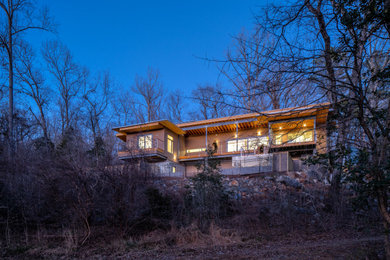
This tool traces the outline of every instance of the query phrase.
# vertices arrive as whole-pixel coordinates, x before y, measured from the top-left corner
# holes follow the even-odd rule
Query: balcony
[[[242,149],[239,151],[226,151],[228,150],[226,144],[225,146],[221,143],[222,144],[218,144],[217,150],[213,155],[213,157],[220,158],[227,158],[239,155],[251,155],[260,154],[259,150],[257,149]],[[192,149],[188,150],[181,156],[179,156],[179,160],[182,161],[189,161],[196,160],[202,158],[207,157],[207,154],[204,148],[200,148],[198,149]],[[264,147],[263,153],[268,151],[268,147]]]
[[[132,160],[142,158],[150,162],[157,162],[166,161],[167,157],[164,147],[164,143],[162,140],[155,138],[152,137],[148,138],[136,138],[127,140],[126,144],[120,147],[118,153],[119,159],[126,160]]]

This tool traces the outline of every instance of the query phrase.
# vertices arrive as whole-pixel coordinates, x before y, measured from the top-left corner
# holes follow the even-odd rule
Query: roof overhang
[[[142,124],[138,124],[120,127],[114,128],[112,129],[118,132],[117,136],[118,136],[120,139],[123,134],[136,133],[150,131],[157,130],[165,128],[170,130],[174,133],[180,135],[186,134],[185,133],[185,131],[184,131],[179,127],[173,123],[168,120],[159,120],[161,121],[156,121]]]
[[[330,103],[322,103],[318,104],[299,107],[279,109],[256,113],[252,113],[219,118],[197,121],[178,124],[177,125],[168,120],[161,120],[142,124],[138,124],[114,128],[113,130],[117,131],[117,137],[125,141],[126,139],[126,134],[137,133],[157,130],[165,128],[170,130],[174,133],[180,135],[204,135],[207,127],[208,133],[216,133],[233,131],[237,129],[248,129],[258,127],[267,127],[267,124],[273,122],[283,120],[294,120],[312,117],[316,117],[316,123],[326,123],[329,111]]]

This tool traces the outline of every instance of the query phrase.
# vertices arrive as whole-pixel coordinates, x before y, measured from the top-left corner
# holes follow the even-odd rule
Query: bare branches
[[[141,100],[139,104],[141,109],[145,112],[142,122],[157,120],[162,113],[162,103],[164,94],[163,90],[163,86],[161,81],[159,71],[152,68],[148,68],[147,72],[145,77],[137,75],[132,89],[134,93],[140,96]]]
[[[42,130],[45,140],[49,140],[48,126],[46,113],[45,110],[49,102],[48,97],[48,90],[45,84],[45,79],[40,68],[36,66],[37,61],[33,52],[30,46],[24,44],[23,48],[20,48],[18,54],[18,59],[20,64],[16,68],[16,75],[19,80],[22,84],[20,89],[22,93],[30,97],[35,103],[39,112],[39,116],[35,115],[34,111],[30,108],[31,113],[37,121]]]
[[[21,37],[22,33],[33,29],[44,30],[51,30],[51,24],[50,19],[47,13],[43,13],[37,17],[35,15],[37,9],[31,1],[25,0],[2,0],[0,3],[0,9],[3,13],[5,17],[4,25],[0,31],[0,44],[6,51],[6,55],[8,79],[9,98],[8,138],[9,157],[13,158],[13,154],[15,149],[14,130],[14,66],[15,68],[14,59],[14,52],[18,46],[18,42],[22,41]],[[42,20],[39,23],[38,20]]]
[[[74,108],[74,100],[80,93],[81,87],[83,86],[85,73],[80,66],[75,63],[71,54],[67,47],[56,41],[50,41],[43,44],[42,54],[46,62],[49,71],[56,80],[57,85],[57,89],[59,93],[59,102],[61,114],[61,128],[63,133],[72,125],[74,117],[76,116],[76,112]]]

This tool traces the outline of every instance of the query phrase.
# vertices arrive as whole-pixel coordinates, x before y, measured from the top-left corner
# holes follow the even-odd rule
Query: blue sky
[[[133,82],[136,74],[144,75],[148,66],[152,66],[160,71],[165,88],[173,91],[179,89],[189,94],[199,83],[217,83],[219,74],[215,64],[210,64],[196,57],[221,58],[231,44],[233,36],[245,29],[250,30],[254,22],[253,14],[267,4],[267,0],[262,1],[257,0],[179,1],[136,1],[114,0],[110,1],[96,0],[67,0],[41,1],[49,7],[51,15],[56,19],[58,35],[48,38],[58,38],[69,47],[77,61],[94,72],[98,71],[109,70],[118,83],[123,87],[129,87]]]

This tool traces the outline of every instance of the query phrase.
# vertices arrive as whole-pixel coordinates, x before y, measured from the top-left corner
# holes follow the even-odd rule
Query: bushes
[[[157,192],[153,187],[153,175],[148,173],[147,177],[135,164],[112,166],[105,166],[97,165],[85,145],[80,141],[75,142],[76,138],[66,138],[55,148],[35,145],[19,147],[17,157],[18,164],[11,175],[5,170],[0,172],[0,208],[1,206],[0,217],[8,225],[2,225],[1,229],[8,229],[3,234],[31,233],[41,227],[52,229],[75,230],[78,237],[79,245],[85,243],[90,236],[93,228],[98,226],[115,227],[120,227],[121,232],[117,235],[122,236],[151,230],[162,225],[151,225],[145,221],[149,219],[168,219],[172,217],[170,210],[169,200]],[[141,229],[139,225],[141,219],[145,223]],[[10,237],[0,237],[12,242]]]
[[[154,234],[161,234],[167,244],[176,243],[201,243],[197,240],[212,241],[213,237],[225,237],[227,241],[234,232],[234,241],[238,241],[239,236],[249,239],[256,239],[265,232],[273,235],[275,229],[279,229],[283,232],[314,229],[329,229],[336,221],[338,228],[348,222],[352,227],[350,214],[343,214],[343,221],[336,219],[330,222],[333,213],[325,211],[323,203],[325,190],[318,193],[316,189],[309,190],[306,186],[298,190],[275,180],[269,181],[268,193],[262,193],[260,197],[237,201],[231,200],[223,184],[223,178],[219,170],[219,163],[209,150],[209,156],[198,168],[200,173],[192,178],[186,191],[158,190],[164,180],[156,179],[150,170],[139,170],[138,164],[132,163],[116,166],[103,166],[96,162],[83,144],[69,139],[59,147],[33,146],[20,148],[17,160],[18,164],[14,175],[0,169],[0,218],[5,225],[1,225],[3,237],[7,244],[17,241],[22,241],[21,236],[27,245],[32,233],[47,234],[51,236],[57,235],[71,250],[89,241],[121,239],[142,239]]]
[[[216,221],[222,217],[226,217],[230,209],[229,197],[223,186],[222,179],[223,178],[220,172],[219,166],[220,162],[214,159],[213,156],[214,151],[210,146],[207,150],[208,156],[203,163],[198,166],[199,173],[195,176],[191,178],[192,183],[192,187],[188,187],[187,193],[185,198],[186,210],[190,217],[190,219],[197,221],[198,225],[202,231],[208,230],[211,221]]]

